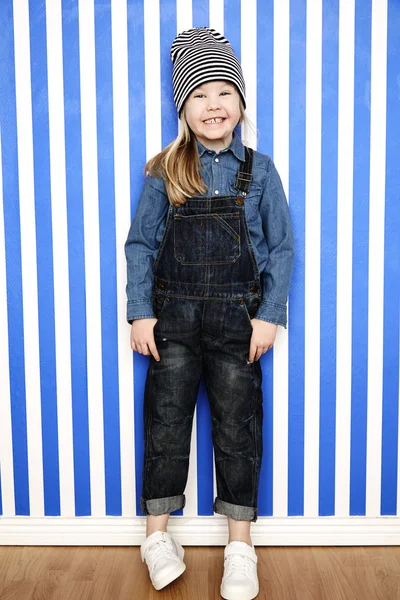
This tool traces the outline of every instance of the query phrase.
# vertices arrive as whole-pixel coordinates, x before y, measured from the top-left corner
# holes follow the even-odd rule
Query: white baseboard
[[[345,518],[329,517],[308,518],[304,517],[259,517],[256,523],[251,523],[251,535],[254,546],[377,546],[400,545],[400,517],[349,517]],[[13,517],[0,517],[0,545],[77,546],[139,546],[145,538],[146,519],[142,517],[105,517],[101,518],[91,517],[43,517],[39,518],[17,516]],[[225,546],[228,541],[227,519],[223,516],[197,517],[171,516],[168,523],[168,530],[183,546]]]

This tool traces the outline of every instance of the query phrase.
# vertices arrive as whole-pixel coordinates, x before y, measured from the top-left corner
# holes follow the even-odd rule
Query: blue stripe
[[[273,157],[274,123],[273,119],[274,109],[273,100],[274,64],[274,34],[273,27],[274,11],[273,0],[258,0],[257,7],[257,119],[257,128],[260,134],[258,142],[258,150]]]
[[[224,0],[224,30],[223,35],[230,43],[240,62],[241,58],[241,4],[240,0]],[[242,138],[242,132],[241,125],[239,125],[235,128],[235,132]]]
[[[230,43],[240,62],[241,56],[241,0],[224,0],[224,36]]]
[[[351,421],[350,493],[350,515],[365,515],[366,503],[366,459],[367,429],[367,384],[368,362],[368,247],[369,225],[369,190],[370,120],[370,99],[371,11],[371,1],[356,0],[355,27],[354,128],[354,197],[353,220],[352,333],[352,396]]]
[[[100,262],[102,357],[104,440],[106,514],[118,516],[122,514],[121,484],[120,430],[118,372],[117,289],[116,258],[116,249],[114,175],[114,150],[112,58],[111,21],[111,7],[102,0],[95,0],[95,27],[97,106],[98,177],[99,193]],[[118,90],[113,91],[118,94]]]
[[[258,150],[273,157],[273,56],[273,0],[258,0],[257,7],[257,73],[261,76],[257,88],[257,125],[260,135]],[[263,425],[263,456],[260,476],[258,506],[260,516],[272,516],[273,512],[273,349],[260,359],[263,373],[262,385],[264,418]]]
[[[160,9],[160,59],[161,81],[162,139],[162,148],[168,145],[177,136],[178,130],[178,123],[177,112],[173,97],[172,82],[172,61],[170,55],[170,47],[176,35],[176,19],[177,19],[175,3],[167,4],[161,2]]]
[[[306,0],[291,0],[290,45],[290,98],[289,113],[290,132],[289,201],[294,233],[295,257],[289,302],[289,411],[288,434],[289,438],[288,457],[288,516],[303,515],[304,511],[304,357],[305,331],[305,169],[305,119],[306,87]]]
[[[79,42],[78,9],[78,0],[63,0],[63,59],[64,81],[65,123],[66,176],[68,231],[68,247],[70,298],[71,344],[72,400],[74,459],[75,509],[76,516],[91,515],[90,471],[89,448],[88,406],[87,358],[86,353],[86,306],[84,242],[81,130]]]
[[[30,24],[32,95],[32,110],[34,157],[34,170],[36,225],[38,296],[41,396],[44,494],[45,516],[60,516],[60,495],[57,408],[54,296],[52,225],[50,179],[50,164],[47,61],[46,16],[44,0],[37,0],[35,4],[30,3]]]
[[[320,346],[320,394],[319,471],[319,512],[320,516],[335,515],[335,462],[336,424],[336,320],[337,250],[337,170],[338,148],[338,41],[339,11],[338,0],[334,0],[330,3],[324,3],[323,8],[322,51],[322,124],[321,157],[321,265],[320,314],[321,329]]]
[[[0,3],[0,29],[2,33],[0,43],[2,62],[2,75],[0,79],[0,124],[2,139],[2,162],[6,266],[9,345],[10,388],[14,471],[14,486],[16,515],[30,515],[28,470],[25,374],[23,307],[22,303],[21,240],[18,171],[16,103],[13,17],[12,0],[6,0]]]
[[[398,158],[400,154],[400,144],[399,140],[400,122],[398,91],[398,85],[400,54],[398,41],[400,37],[400,7],[398,2],[390,0],[388,6],[388,37],[387,128],[386,199],[385,230],[384,310],[383,369],[383,411],[382,444],[381,515],[396,515],[398,464],[398,417],[399,385],[399,331],[400,285],[400,241],[399,237],[400,227],[400,211],[399,194],[400,180],[398,168]]]
[[[144,10],[143,3],[135,0],[128,0],[127,8],[128,12],[128,48],[136,50],[128,52],[130,132],[129,138],[130,142],[130,186],[132,203],[131,212],[131,218],[133,218],[143,184],[143,170],[146,160],[146,143],[145,120],[146,115],[145,102],[144,36]],[[144,392],[146,373],[149,363],[149,358],[134,352],[134,419],[135,453],[136,515],[143,515],[140,504],[140,496],[142,492],[142,481],[144,442],[144,431],[143,410]],[[127,223],[126,236],[129,229],[129,223]]]
[[[196,430],[197,438],[197,487],[198,515],[203,516],[213,516],[213,503],[214,499],[217,495],[217,489],[214,493],[213,482],[213,456],[212,433],[212,420],[210,406],[207,395],[205,383],[203,375],[201,382],[197,402],[197,414],[196,412],[197,424]]]
[[[209,27],[209,0],[192,0],[192,15],[193,27]]]

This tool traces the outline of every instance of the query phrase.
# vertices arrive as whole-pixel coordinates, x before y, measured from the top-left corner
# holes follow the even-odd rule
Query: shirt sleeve
[[[260,273],[262,292],[262,299],[256,314],[256,318],[287,327],[287,300],[292,272],[294,252],[293,233],[287,200],[280,177],[272,160],[270,160],[267,176],[260,204],[260,211],[269,254],[265,269]]]
[[[165,228],[166,215],[170,206],[163,179],[146,176],[143,187],[125,245],[125,253],[127,264],[127,283],[126,287],[127,301],[127,320],[130,324],[134,319],[147,318],[155,318],[152,307],[153,269],[154,258],[161,242]]]

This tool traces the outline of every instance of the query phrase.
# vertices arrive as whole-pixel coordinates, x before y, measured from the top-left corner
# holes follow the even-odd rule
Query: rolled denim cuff
[[[127,306],[127,321],[131,324],[133,320],[144,318],[156,318],[153,312],[152,303],[151,301],[144,300],[142,301],[128,301]]]
[[[287,308],[286,304],[280,304],[268,301],[262,301],[259,306],[255,318],[278,325],[283,326],[286,330],[287,326]]]
[[[186,502],[186,498],[184,494],[179,495],[161,498],[145,500],[141,495],[140,500],[141,509],[144,514],[151,515],[160,515],[170,513],[180,509],[184,508]]]
[[[258,517],[258,507],[251,507],[233,504],[222,500],[216,496],[213,506],[213,511],[216,513],[231,517],[236,520],[246,520],[256,522]]]

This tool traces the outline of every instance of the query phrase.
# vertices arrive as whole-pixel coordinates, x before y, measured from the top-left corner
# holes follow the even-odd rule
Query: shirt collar
[[[229,147],[219,152],[219,154],[229,151],[231,151],[242,163],[245,159],[245,153],[244,146],[238,135],[233,130],[233,137],[231,143]],[[216,154],[215,151],[209,149],[205,147],[196,139],[196,141],[200,158],[207,151]]]

